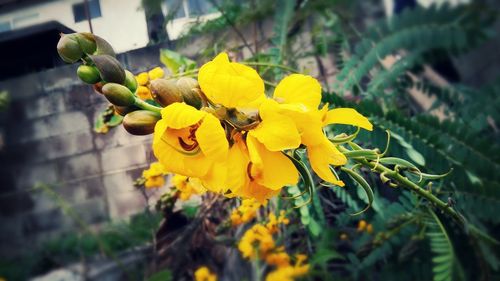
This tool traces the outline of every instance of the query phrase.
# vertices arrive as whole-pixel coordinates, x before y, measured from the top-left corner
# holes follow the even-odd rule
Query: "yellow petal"
[[[165,171],[191,177],[201,177],[205,176],[212,164],[212,162],[200,152],[184,153],[181,152],[182,150],[175,146],[178,142],[178,138],[185,130],[181,130],[171,129],[167,127],[166,121],[162,119],[155,124],[155,129],[153,143],[153,151],[155,156],[163,166]]]
[[[164,108],[161,112],[162,118],[169,128],[179,129],[188,127],[197,123],[207,114],[206,112],[197,110],[197,109],[184,103],[173,103]]]
[[[247,168],[250,162],[250,159],[248,154],[248,150],[240,134],[236,134],[234,138],[234,143],[230,149],[229,149],[227,166],[228,164],[228,170],[227,185],[230,190],[236,195],[241,196],[240,193],[249,183],[249,178],[247,172]]]
[[[206,114],[206,115],[201,124],[198,128],[195,133],[196,139],[201,149],[205,156],[215,161],[226,161],[229,146],[226,137],[225,132],[220,122],[217,118],[210,114]]]
[[[302,104],[306,106],[310,109],[317,109],[321,100],[321,86],[317,80],[310,76],[299,74],[292,74],[292,75],[285,77],[277,86],[274,92],[273,98],[278,99],[283,99],[283,103],[297,103]]]
[[[210,101],[229,107],[244,107],[248,104],[260,98],[264,95],[264,83],[257,72],[250,67],[238,63],[230,62],[226,53],[221,53],[215,58],[201,67],[198,76],[198,81],[202,90]]]
[[[228,172],[228,166],[226,161],[221,161],[215,163],[205,176],[201,180],[202,184],[207,189],[213,192],[219,193],[224,192],[228,189],[226,180]]]
[[[265,145],[268,150],[273,151],[281,151],[281,150],[297,148],[301,142],[301,137],[292,119],[284,115],[273,112],[267,112],[264,109],[261,113],[262,122],[257,127],[249,132],[250,135],[258,139],[261,143]]]
[[[330,165],[342,165],[346,164],[347,160],[345,156],[325,137],[319,145],[307,147],[308,157],[312,168],[317,175],[325,181],[343,186],[343,183],[336,178],[330,169]]]
[[[142,73],[141,73],[136,76],[136,80],[139,85],[144,86],[148,83],[149,79],[148,73],[144,72]]]
[[[291,160],[280,152],[276,151],[270,151],[256,139],[249,134],[247,137],[247,144],[251,162],[252,162],[251,171],[251,175],[254,181],[268,188],[275,190],[287,185],[293,185],[298,182],[299,176],[297,171]]]
[[[323,122],[324,125],[333,124],[342,124],[349,125],[358,126],[367,130],[371,131],[373,130],[373,126],[367,118],[359,113],[355,109],[349,108],[335,108],[335,109],[328,111],[325,118]]]
[[[247,185],[246,185],[244,189],[240,191],[238,195],[244,198],[252,198],[256,200],[261,204],[265,204],[267,200],[275,196],[280,193],[281,189],[273,190],[261,185],[254,182],[251,183]]]

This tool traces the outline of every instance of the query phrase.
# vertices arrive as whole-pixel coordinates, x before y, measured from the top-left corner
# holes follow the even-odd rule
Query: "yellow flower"
[[[149,81],[149,78],[148,73],[144,72],[139,74],[136,76],[137,83],[141,86],[145,86]]]
[[[203,181],[207,188],[215,192],[223,191],[222,183],[219,185],[220,182],[224,183],[226,178],[227,169],[225,169],[225,163],[228,153],[228,142],[226,138],[225,132],[217,118],[206,112],[198,110],[184,103],[174,103],[161,110],[162,119],[156,123],[154,132],[153,149],[155,156],[164,167],[166,171],[190,177],[199,178]]]
[[[368,234],[372,234],[373,232],[373,226],[372,224],[368,224],[366,227],[366,231]]]
[[[301,143],[307,146],[308,155],[312,168],[319,177],[328,182],[343,186],[344,184],[336,178],[330,169],[330,165],[344,165],[348,159],[330,142],[323,132],[323,127],[332,124],[344,124],[358,126],[368,130],[372,130],[372,126],[368,119],[353,109],[349,108],[339,108],[328,111],[326,106],[320,110],[318,109],[321,99],[321,86],[317,80],[307,75],[293,74],[283,79],[277,86],[274,92],[273,97],[274,101],[267,101],[263,103],[259,109],[260,113],[270,110],[281,114],[290,118],[294,123],[300,134],[301,139]]]
[[[269,273],[266,277],[265,281],[291,281],[295,280],[295,278],[303,276],[307,274],[309,270],[309,265],[303,263],[307,257],[299,254],[300,255],[296,255],[296,262],[293,266],[289,264],[288,265],[280,266],[275,270]]]
[[[153,79],[163,78],[164,76],[164,72],[162,68],[160,67],[155,67],[148,72],[149,80],[155,80]]]
[[[152,99],[152,97],[150,89],[148,87],[144,86],[141,85],[140,87],[139,85],[136,91],[136,94],[139,98],[143,100]]]
[[[259,258],[263,258],[275,247],[275,243],[271,233],[266,227],[260,224],[257,224],[245,232],[240,241],[238,247],[244,258],[251,259]]]
[[[172,177],[172,183],[174,186],[179,192],[179,199],[183,201],[185,201],[189,199],[192,195],[196,195],[196,194],[200,195],[204,193],[206,191],[204,187],[198,182],[194,179],[184,176],[177,174]]]
[[[269,216],[269,221],[266,225],[266,226],[272,234],[278,232],[278,226],[279,224],[283,224],[287,225],[289,223],[289,219],[285,217],[285,211],[283,210],[280,211],[280,217],[279,215],[278,219],[274,213],[270,213]]]
[[[145,179],[145,188],[162,187],[165,183],[163,166],[160,163],[156,162],[152,163],[151,162],[149,169],[143,171],[142,175]]]
[[[202,90],[210,101],[230,108],[239,107],[244,107],[253,102],[261,98],[265,97],[264,90],[265,92],[264,82],[256,71],[250,67],[238,63],[230,62],[227,53],[222,52],[211,61],[203,65],[200,69],[198,76],[198,81]]]
[[[285,252],[283,251],[278,251],[280,252],[272,253],[268,254],[266,257],[266,263],[270,265],[273,265],[277,267],[281,267],[288,266],[290,263],[290,259],[289,255]]]
[[[264,145],[251,136],[247,136],[246,144],[241,134],[237,133],[233,137],[234,142],[229,151],[227,166],[230,167],[227,172],[227,186],[230,187],[233,194],[245,198],[253,198],[262,203],[279,193],[283,186],[296,184],[298,180],[298,173],[292,162],[279,151],[270,151],[266,149]]]
[[[230,218],[232,226],[236,226],[241,224],[246,223],[252,220],[256,217],[258,211],[262,204],[254,199],[244,199],[239,207],[232,211]]]
[[[195,281],[217,281],[217,276],[213,273],[211,273],[209,269],[205,266],[202,266],[196,270],[194,274],[195,276]]]
[[[361,232],[365,230],[367,226],[367,222],[365,220],[361,220],[358,222],[357,231],[360,232]]]

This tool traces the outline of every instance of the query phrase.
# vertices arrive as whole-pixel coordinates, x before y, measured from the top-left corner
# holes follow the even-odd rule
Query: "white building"
[[[94,33],[106,39],[115,49],[118,53],[147,46],[149,39],[145,13],[141,5],[141,0],[87,0],[92,27]],[[84,0],[54,0],[50,1],[0,0],[0,33],[22,28],[50,21],[57,21],[69,28],[78,32],[90,31]],[[197,21],[219,16],[208,0],[165,0],[162,5],[162,10],[165,15],[169,13],[173,14],[174,18],[166,27],[170,39],[174,40],[180,37],[190,24]]]

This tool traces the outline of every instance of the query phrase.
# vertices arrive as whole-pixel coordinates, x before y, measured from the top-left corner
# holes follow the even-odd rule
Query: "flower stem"
[[[241,64],[253,66],[265,66],[279,68],[286,70],[293,73],[298,73],[298,71],[292,68],[285,66],[286,65],[277,64],[262,62],[251,62],[243,61],[245,62],[240,62]]]
[[[154,112],[160,115],[161,113],[162,108],[160,107],[155,106],[148,103],[139,98],[136,97],[134,102],[135,103],[133,104],[142,109]]]
[[[421,187],[399,173],[375,161],[368,161],[367,159],[359,158],[352,158],[354,161],[379,173],[383,173],[390,179],[402,186],[416,193],[420,196],[426,199],[439,209],[454,219],[460,226],[465,226],[465,222],[464,218],[449,205],[438,198],[429,191]]]

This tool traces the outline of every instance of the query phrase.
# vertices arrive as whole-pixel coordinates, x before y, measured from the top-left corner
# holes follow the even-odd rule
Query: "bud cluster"
[[[75,63],[79,61],[83,63],[77,68],[77,74],[82,82],[93,85],[96,92],[104,95],[113,106],[117,114],[124,116],[123,123],[125,129],[130,133],[136,135],[145,135],[153,133],[155,125],[160,118],[160,109],[175,102],[183,102],[197,108],[201,108],[201,91],[197,81],[192,78],[183,77],[179,79],[164,79],[163,68],[157,67],[148,72],[141,73],[136,76],[124,68],[116,58],[116,54],[110,44],[98,36],[82,32],[83,33],[62,34],[57,46],[57,50],[61,58],[68,63]]]

